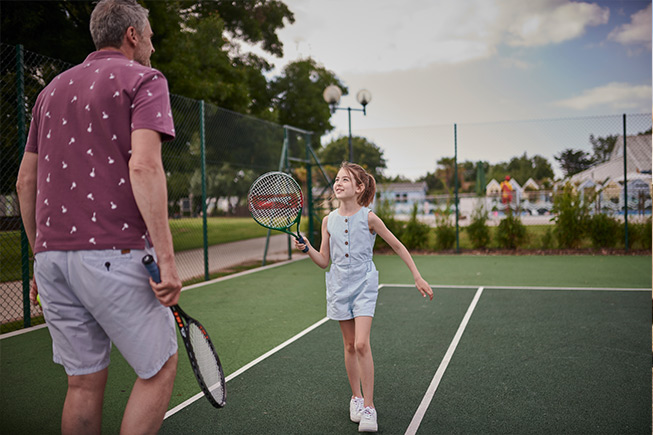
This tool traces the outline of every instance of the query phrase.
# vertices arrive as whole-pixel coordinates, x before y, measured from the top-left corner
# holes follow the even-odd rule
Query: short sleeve
[[[132,116],[131,131],[139,129],[148,129],[156,131],[160,133],[162,137],[162,141],[169,141],[175,138],[175,133],[167,81],[161,72],[153,69],[150,73],[145,75],[136,91],[132,105]]]

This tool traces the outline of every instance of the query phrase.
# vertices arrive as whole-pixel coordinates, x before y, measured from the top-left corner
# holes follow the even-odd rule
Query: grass
[[[259,225],[252,219],[248,217],[213,217],[207,219],[207,236],[209,246],[253,238],[264,237],[267,235],[267,229]],[[173,238],[175,252],[180,252],[193,249],[203,249],[203,224],[201,218],[184,218],[170,220],[170,226]]]

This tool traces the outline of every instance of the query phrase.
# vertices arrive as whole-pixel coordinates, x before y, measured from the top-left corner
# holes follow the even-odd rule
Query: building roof
[[[623,136],[619,136],[608,161],[594,165],[586,170],[573,175],[568,179],[573,183],[579,184],[588,178],[598,183],[603,184],[609,180],[619,180],[623,181],[624,168],[623,151]],[[641,173],[645,171],[651,171],[652,159],[652,146],[651,135],[638,135],[636,136],[627,136],[626,143],[626,147],[628,178],[630,178],[630,173]],[[646,178],[650,179],[650,175]]]
[[[378,186],[378,191],[389,192],[427,192],[427,182],[419,182],[415,183],[409,182],[403,183],[385,183]]]

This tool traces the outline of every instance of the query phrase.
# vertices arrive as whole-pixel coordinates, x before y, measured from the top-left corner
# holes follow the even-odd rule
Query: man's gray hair
[[[94,43],[97,50],[108,47],[120,48],[122,44],[124,35],[127,29],[132,25],[141,36],[147,26],[149,11],[138,3],[136,0],[101,0],[96,6],[91,14],[90,25],[90,32]]]

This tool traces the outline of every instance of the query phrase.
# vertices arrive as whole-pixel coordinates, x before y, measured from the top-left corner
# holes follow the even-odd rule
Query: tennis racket
[[[257,223],[267,228],[284,232],[294,237],[301,243],[306,243],[299,233],[299,228],[303,204],[303,196],[299,185],[291,176],[282,172],[269,172],[256,179],[250,188],[248,195],[248,205],[250,213]],[[297,233],[292,233],[291,227],[297,224]],[[308,245],[302,252],[308,252]]]
[[[226,383],[221,364],[210,338],[203,326],[196,320],[186,314],[178,305],[170,306],[186,349],[195,376],[201,389],[205,396],[214,407],[221,408],[226,404]],[[147,255],[141,260],[156,283],[161,281],[158,266],[151,255]]]

